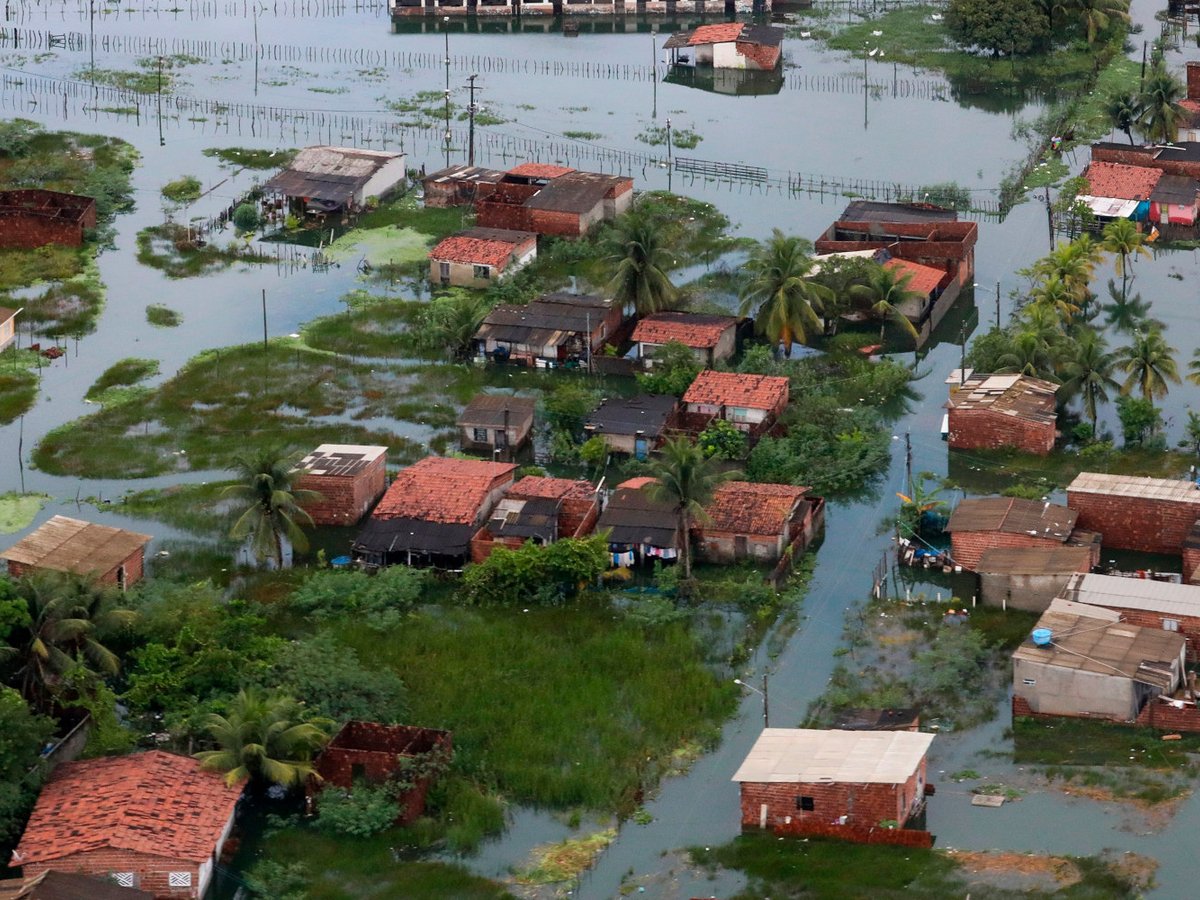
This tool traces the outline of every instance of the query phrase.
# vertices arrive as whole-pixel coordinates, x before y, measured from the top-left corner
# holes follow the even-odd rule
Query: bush
[[[729,460],[741,459],[746,455],[748,440],[747,434],[725,419],[715,419],[699,434],[697,442],[706,456]]]
[[[653,368],[648,372],[637,375],[639,387],[648,394],[672,395],[681,397],[702,369],[690,348],[680,342],[670,342],[655,351]]]
[[[319,795],[316,825],[321,830],[363,838],[372,836],[389,828],[397,818],[399,811],[395,787],[387,784],[376,786],[358,783],[350,791],[334,788],[327,788]]]
[[[608,568],[609,558],[606,541],[602,535],[579,539],[567,538],[543,547],[529,542],[514,550],[498,546],[483,563],[468,566],[463,576],[460,596],[466,602],[478,605],[487,605],[508,603],[545,604],[557,602],[576,593],[580,587],[600,577]]]
[[[200,197],[203,189],[201,181],[193,176],[186,176],[168,183],[161,189],[162,197],[176,204],[185,204],[193,202]]]
[[[1161,413],[1150,400],[1131,396],[1120,396],[1117,400],[1118,417],[1120,422],[1125,446],[1142,446],[1153,436],[1157,434],[1162,424]]]
[[[311,639],[289,644],[282,649],[270,670],[259,681],[265,689],[283,690],[302,701],[315,716],[331,718],[340,724],[352,720],[372,721],[387,724],[402,722],[407,715],[407,690],[401,678],[389,669],[364,666],[353,648],[341,646],[329,635],[320,635]]]
[[[308,889],[314,879],[307,865],[301,862],[296,862],[284,864],[270,860],[260,860],[246,873],[245,882],[252,896],[277,900],[305,900],[309,896]]]
[[[1049,24],[1046,16],[1035,0],[951,0],[946,12],[946,25],[952,36],[961,44],[990,51],[994,57],[1004,53],[1023,55],[1043,46],[1049,36]]]
[[[418,603],[430,577],[426,572],[401,566],[384,568],[373,576],[357,571],[327,571],[313,574],[288,598],[287,603],[292,610],[319,620],[351,616],[375,630],[385,630],[399,623],[403,616]]]
[[[250,203],[243,203],[236,208],[233,215],[232,220],[235,226],[242,231],[253,231],[259,225],[259,216],[258,211],[255,205]]]

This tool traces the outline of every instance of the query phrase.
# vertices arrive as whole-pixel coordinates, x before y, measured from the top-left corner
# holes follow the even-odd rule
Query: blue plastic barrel
[[[1043,647],[1050,645],[1052,641],[1052,631],[1047,628],[1037,628],[1032,631],[1032,641],[1036,646]]]

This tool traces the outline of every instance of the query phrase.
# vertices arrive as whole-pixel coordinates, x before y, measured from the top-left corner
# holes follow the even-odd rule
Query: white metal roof
[[[1067,488],[1068,492],[1105,494],[1135,498],[1179,501],[1200,505],[1200,488],[1190,480],[1145,477],[1091,472],[1081,472]]]
[[[1078,195],[1076,199],[1084,204],[1097,216],[1112,218],[1129,218],[1135,213],[1139,204],[1138,200],[1126,200],[1115,198],[1106,198],[1083,195]]]
[[[1179,584],[1152,580],[1094,574],[1080,574],[1072,577],[1064,593],[1067,598],[1081,603],[1103,607],[1133,609],[1188,616],[1200,616],[1200,586]]]
[[[732,779],[736,782],[777,783],[902,783],[912,776],[927,752],[934,735],[907,731],[879,732],[778,728],[766,728],[762,733]]]

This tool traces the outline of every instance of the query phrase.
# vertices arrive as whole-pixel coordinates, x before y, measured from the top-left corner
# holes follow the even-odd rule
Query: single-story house
[[[1158,225],[1175,225],[1189,227],[1195,226],[1200,210],[1200,181],[1190,176],[1164,174],[1160,179],[1150,195],[1149,221]]]
[[[386,465],[387,446],[323,444],[304,457],[297,466],[300,475],[295,484],[296,489],[317,491],[321,499],[305,501],[301,506],[317,525],[351,525],[357,523],[383,494],[387,486]]]
[[[476,221],[479,226],[521,230],[562,237],[580,237],[601,221],[611,220],[632,206],[633,180],[627,177],[580,171],[558,165],[526,163],[510,169],[500,180],[493,183],[480,183],[476,192]]]
[[[530,540],[543,545],[565,538],[579,538],[591,533],[600,514],[600,498],[597,490],[589,481],[531,475],[518,481],[499,502],[483,526],[471,541],[472,562],[482,562],[497,545],[515,549]]]
[[[1126,143],[1100,142],[1093,144],[1091,150],[1092,162],[1112,163],[1156,170],[1164,174],[1186,176],[1200,179],[1200,141],[1182,139],[1170,144],[1158,144],[1139,146],[1131,146]]]
[[[462,449],[504,456],[508,456],[529,441],[533,429],[536,400],[530,397],[521,397],[508,394],[479,394],[474,397],[458,417],[457,422],[460,432],[460,442]]]
[[[980,584],[980,599],[984,605],[1019,609],[1036,612],[1043,612],[1055,598],[1059,597],[1074,574],[1090,571],[1094,563],[1094,552],[1091,547],[1062,545],[1043,547],[997,547],[984,550],[975,568]]]
[[[1053,450],[1057,435],[1056,384],[1021,374],[981,374],[968,369],[963,372],[955,372],[946,381],[950,386],[947,407],[947,440],[952,449],[982,449],[1015,448],[1028,453],[1047,455]]]
[[[935,735],[911,731],[854,731],[834,729],[765,728],[731,780],[740,784],[742,828],[765,828],[808,821],[820,826],[845,825],[847,839],[853,840],[856,831],[888,823],[900,828],[922,810],[925,799],[927,753]]]
[[[227,785],[222,774],[202,769],[199,761],[191,757],[155,750],[130,755],[65,762],[54,769],[38,798],[9,866],[22,868],[25,877],[35,877],[50,869],[110,878],[121,887],[141,888],[159,898],[203,898],[224,844],[231,831],[243,784]]]
[[[1200,518],[1200,490],[1191,480],[1146,477],[1088,472],[1078,474],[1067,489],[1067,505],[1078,513],[1078,527],[1100,532],[1106,547],[1155,553],[1180,554],[1195,522]]]
[[[473,205],[481,185],[493,184],[501,180],[505,174],[503,171],[462,164],[456,164],[425,176],[422,180],[425,208],[447,208]]]
[[[154,900],[154,894],[133,888],[119,886],[110,877],[84,875],[79,873],[47,870],[36,876],[0,881],[0,900]]]
[[[471,539],[502,495],[512,486],[517,468],[516,464],[429,456],[400,471],[353,544],[353,553],[369,565],[416,564],[458,569],[468,559]]]
[[[9,576],[18,577],[40,571],[52,571],[93,576],[102,584],[111,584],[123,589],[141,580],[144,570],[144,553],[146,545],[152,540],[150,536],[122,529],[87,522],[59,515],[55,516],[0,555],[7,561]]]
[[[662,395],[640,395],[629,398],[607,398],[585,419],[584,428],[589,435],[603,438],[612,452],[632,455],[638,459],[644,459],[664,442],[668,431],[678,426],[680,407],[678,398]]]
[[[50,244],[77,247],[83,243],[85,232],[97,226],[97,212],[95,200],[91,197],[38,188],[0,191],[0,248],[32,249]]]
[[[522,305],[500,304],[488,313],[474,336],[477,355],[539,367],[590,365],[595,354],[603,352],[605,344],[614,339],[622,324],[622,309],[613,299],[592,295],[554,292]]]
[[[721,69],[744,69],[770,71],[780,66],[782,53],[783,29],[770,26],[734,22],[699,26],[691,30],[671,35],[664,45],[664,50],[670,50],[672,65],[710,66]]]
[[[350,790],[359,782],[378,784],[399,779],[413,782],[396,799],[398,810],[396,824],[409,825],[423,813],[427,794],[433,780],[433,773],[427,769],[414,778],[409,772],[409,766],[438,760],[448,764],[452,751],[452,734],[444,730],[358,721],[350,721],[345,724],[316,758],[314,768],[321,781],[307,783],[310,797],[318,790],[334,788]]]
[[[810,496],[808,488],[789,485],[728,481],[719,486],[697,526],[700,552],[708,561],[725,562],[746,559],[775,564],[790,547],[796,554],[804,552],[824,523],[824,498]]]
[[[1078,200],[1088,206],[1099,221],[1126,218],[1141,222],[1149,217],[1150,207],[1150,197],[1162,175],[1161,170],[1118,163],[1100,162],[1093,160],[1084,172],[1083,177],[1088,183],[1087,193],[1079,195]]]
[[[355,211],[364,207],[369,198],[384,199],[403,187],[406,179],[406,156],[403,152],[380,151],[349,147],[314,146],[300,150],[289,166],[275,175],[262,186],[263,197],[281,199],[290,211],[297,214]]]
[[[897,311],[908,319],[919,332],[923,324],[928,321],[942,294],[946,289],[954,284],[954,278],[947,270],[913,260],[896,257],[892,257],[882,264],[886,270],[894,273],[897,278],[908,278],[904,283],[906,290],[912,294],[897,305]]]
[[[644,317],[637,323],[631,337],[636,346],[636,355],[646,366],[653,366],[656,352],[668,343],[680,343],[690,348],[700,364],[705,367],[711,367],[722,361],[730,359],[736,351],[738,318],[730,316],[708,315],[679,312],[661,312]]]
[[[430,281],[435,284],[477,288],[485,287],[518,270],[536,258],[537,236],[530,232],[496,228],[473,227],[443,239],[428,252]]]
[[[0,352],[5,349],[15,340],[15,319],[23,309],[13,309],[5,307],[0,307]]]
[[[788,403],[790,382],[787,377],[715,371],[708,369],[700,372],[684,394],[683,399],[689,419],[695,418],[696,423],[714,418],[723,418],[742,430],[754,435],[760,435],[772,426]]]
[[[655,480],[647,477],[638,477],[619,484],[596,522],[596,532],[607,532],[612,566],[627,566],[650,560],[674,561],[678,556],[686,536],[680,533],[678,516],[669,504],[652,499],[646,487]]]
[[[1099,537],[1076,528],[1077,513],[1072,509],[1047,502],[1005,497],[991,498],[967,498],[962,500],[951,515],[946,529],[951,535],[951,555],[955,563],[968,571],[975,571],[984,551],[994,548],[1055,548],[1067,545],[1081,545],[1093,548],[1093,564],[1099,563]]]
[[[1200,141],[1200,62],[1188,60],[1185,64],[1186,84],[1186,97],[1178,102],[1178,106],[1181,112],[1177,137],[1179,141],[1190,142]]]
[[[1189,659],[1200,659],[1200,586],[1137,578],[1083,573],[1071,576],[1061,594],[1064,599],[1083,604],[1110,609],[1120,614],[1122,621],[1130,624],[1177,633],[1186,639]]]
[[[1173,692],[1184,680],[1185,642],[1180,634],[1121,622],[1119,613],[1111,610],[1056,599],[1039,620],[1030,637],[1013,652],[1014,712],[1101,718],[1122,722],[1134,721],[1148,699]]]

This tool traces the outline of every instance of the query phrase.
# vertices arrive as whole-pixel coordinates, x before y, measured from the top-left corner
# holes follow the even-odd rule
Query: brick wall
[[[53,244],[76,247],[81,245],[83,240],[83,228],[80,224],[39,215],[34,212],[27,212],[8,210],[0,210],[0,248],[32,249],[46,245]]]
[[[1189,547],[1185,546],[1182,551],[1182,570],[1184,582],[1190,584],[1200,584],[1200,548]]]
[[[1013,447],[1032,454],[1047,455],[1053,450],[1056,436],[1056,423],[1037,423],[983,409],[953,409],[949,409],[949,446],[954,449],[990,449]]]
[[[902,825],[906,820],[918,791],[918,780],[924,785],[925,763],[922,759],[921,767],[902,785],[891,784],[811,783],[741,783],[741,819],[743,827],[759,827],[761,822],[761,806],[767,805],[767,826],[773,828],[794,823],[803,824],[810,821],[820,825],[832,825],[845,815],[845,824],[866,828],[876,827],[882,821],[895,821]],[[812,797],[813,810],[800,810],[797,800],[802,797]]]
[[[112,873],[134,872],[136,878],[136,887],[153,894],[157,898],[199,898],[200,874],[197,863],[108,848],[94,851],[74,854],[47,862],[26,865],[21,868],[26,878],[33,878],[50,869],[67,872],[77,872],[106,879]],[[169,876],[171,872],[189,872],[192,876],[192,887],[170,887]]]
[[[112,585],[118,585],[118,570],[123,566],[125,570],[125,587],[135,584],[143,578],[144,572],[144,548],[140,548],[133,553],[120,565],[98,575],[97,579],[101,584]],[[27,565],[9,560],[8,565],[8,574],[14,578],[19,578],[25,575],[45,571],[55,571],[54,569]]]
[[[784,837],[815,837],[869,844],[877,844],[923,848],[928,849],[933,847],[934,837],[930,832],[922,830],[898,828],[893,829],[850,825],[832,825],[809,821],[803,822],[793,820],[793,823],[776,826],[773,830],[775,834]]]
[[[954,532],[951,537],[951,554],[955,563],[970,571],[975,570],[983,554],[987,549],[998,548],[1054,548],[1064,546],[1062,541],[1035,537],[1031,535],[996,532]]]
[[[322,500],[306,502],[303,507],[317,525],[352,525],[362,518],[383,493],[386,488],[386,456],[382,454],[354,476],[330,476],[308,473],[301,476],[296,485],[298,489],[318,491],[322,496]]]
[[[1068,491],[1067,506],[1078,511],[1077,527],[1100,532],[1105,547],[1157,553],[1179,554],[1188,534],[1200,513],[1200,504],[1170,500],[1160,500]]]
[[[1152,700],[1143,707],[1136,720],[1137,725],[1173,732],[1200,732],[1200,711],[1195,706],[1176,708],[1164,702]]]
[[[1173,160],[1154,157],[1155,150],[1136,147],[1127,147],[1123,145],[1102,143],[1093,145],[1092,152],[1092,160],[1096,162],[1107,162],[1159,169],[1165,173],[1200,178],[1200,160]]]
[[[530,230],[539,234],[566,237],[578,237],[584,234],[592,224],[599,220],[602,215],[603,202],[598,205],[599,211],[595,210],[583,215],[577,213],[539,209],[529,210]]]
[[[568,498],[564,500],[560,508],[559,517],[559,532],[562,537],[582,537],[592,533],[599,516],[599,500],[594,496],[588,499],[580,498]]]

